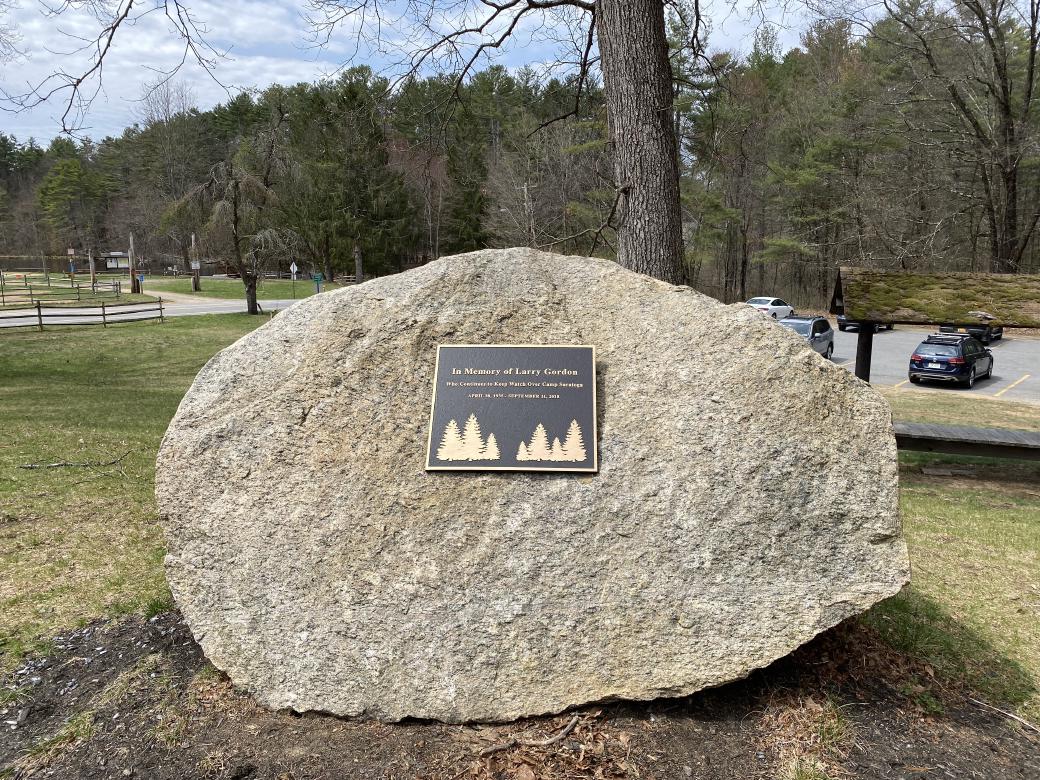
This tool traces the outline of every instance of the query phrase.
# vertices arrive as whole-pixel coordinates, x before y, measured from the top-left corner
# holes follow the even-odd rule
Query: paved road
[[[1012,329],[1005,338],[992,343],[990,347],[994,356],[994,373],[991,379],[979,380],[971,391],[938,384],[922,384],[914,387],[939,392],[957,392],[1040,404],[1040,339],[1015,335]],[[909,358],[915,348],[931,330],[897,326],[893,331],[882,331],[874,336],[872,360],[871,381],[875,384],[909,388],[907,373]],[[854,371],[857,333],[836,331],[834,361]]]

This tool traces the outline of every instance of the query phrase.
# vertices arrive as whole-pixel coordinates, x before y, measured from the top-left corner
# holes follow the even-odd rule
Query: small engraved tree
[[[516,458],[517,461],[527,461],[531,459],[526,445],[522,440],[518,446],[518,450]]]
[[[569,461],[580,462],[586,460],[586,452],[583,441],[581,429],[576,420],[572,420],[567,433],[563,446],[564,459]]]
[[[547,433],[545,428],[540,422],[535,430],[528,448],[529,460],[547,461],[551,459],[551,453]]]
[[[568,459],[565,454],[559,438],[554,438],[553,441],[550,454],[550,460],[555,461],[564,461]]]
[[[471,414],[466,422],[464,430],[462,434],[462,458],[469,460],[477,460],[484,459],[484,442],[482,438],[479,423],[475,414]]]
[[[446,427],[439,447],[436,454],[437,459],[445,461],[464,460],[464,446],[463,439],[456,420],[451,419]]]
[[[487,460],[500,460],[500,453],[496,438],[492,432],[488,437],[484,450],[483,458]]]

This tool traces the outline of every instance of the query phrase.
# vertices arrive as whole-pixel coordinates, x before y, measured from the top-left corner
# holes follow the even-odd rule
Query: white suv
[[[794,315],[794,308],[781,299],[777,298],[763,297],[756,297],[747,301],[747,304],[768,315],[775,319],[782,319]]]

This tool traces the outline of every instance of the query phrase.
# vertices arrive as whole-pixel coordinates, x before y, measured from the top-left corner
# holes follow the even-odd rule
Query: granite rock
[[[390,720],[412,717],[454,722],[507,720],[602,700],[680,696],[737,679],[787,654],[824,630],[898,592],[909,578],[909,564],[898,513],[896,450],[887,402],[873,389],[810,350],[801,338],[745,305],[726,306],[691,289],[667,285],[602,260],[511,249],[470,253],[303,300],[215,356],[199,374],[166,432],[157,461],[157,497],[168,544],[166,574],[181,611],[211,662],[270,707]],[[427,473],[423,470],[436,346],[451,343],[590,343],[598,349],[599,474]]]

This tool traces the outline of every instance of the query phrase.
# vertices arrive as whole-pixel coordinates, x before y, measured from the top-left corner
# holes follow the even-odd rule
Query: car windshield
[[[780,324],[793,330],[800,334],[805,336],[809,335],[811,327],[811,321],[791,320],[780,320]]]
[[[768,298],[753,298],[747,301],[748,304],[769,305],[772,299]]]
[[[921,343],[916,351],[918,354],[930,356],[957,356],[959,353],[959,346],[927,343]]]

